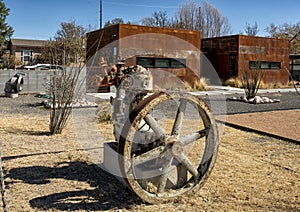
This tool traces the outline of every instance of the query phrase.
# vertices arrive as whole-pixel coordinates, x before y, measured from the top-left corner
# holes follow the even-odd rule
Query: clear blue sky
[[[94,30],[99,28],[99,4],[100,0],[3,0],[7,7],[11,10],[7,20],[8,24],[14,28],[15,32],[13,38],[42,39],[48,39],[53,37],[58,29],[61,22],[68,22],[74,19],[79,24],[85,27],[91,26]],[[223,15],[227,17],[232,28],[232,34],[237,34],[244,29],[246,22],[252,24],[257,22],[259,29],[259,35],[266,36],[265,28],[272,23],[279,25],[286,23],[293,24],[300,21],[300,1],[298,0],[242,0],[209,0],[209,2],[217,8]],[[150,17],[154,11],[167,11],[169,17],[174,16],[175,13],[185,0],[146,0],[142,1],[138,0],[103,0],[103,23],[114,18],[121,18],[125,21],[138,22],[144,17]],[[196,0],[199,4],[200,0]]]

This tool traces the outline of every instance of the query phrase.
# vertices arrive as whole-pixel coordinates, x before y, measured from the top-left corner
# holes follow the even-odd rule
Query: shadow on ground
[[[59,179],[88,182],[93,189],[87,189],[75,191],[68,191],[59,193],[55,193],[45,196],[43,196],[30,200],[30,204],[32,208],[44,210],[50,209],[54,210],[56,209],[66,211],[73,211],[77,210],[94,211],[108,210],[112,209],[125,208],[129,209],[131,205],[141,204],[142,202],[135,194],[113,176],[106,172],[96,165],[80,161],[56,164],[58,165],[56,167],[36,166],[17,168],[10,170],[6,177],[13,179],[22,180],[24,183],[41,185],[51,183],[51,179]],[[8,188],[11,186],[8,183]]]

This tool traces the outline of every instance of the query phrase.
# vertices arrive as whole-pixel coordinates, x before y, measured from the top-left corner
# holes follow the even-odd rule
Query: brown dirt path
[[[283,110],[279,111],[263,112],[249,113],[243,114],[227,115],[226,122],[230,124],[240,126],[244,128],[248,128],[255,131],[259,131],[267,134],[271,134],[277,137],[281,138],[285,138],[293,141],[300,142],[300,132],[299,134],[300,126],[300,110]]]

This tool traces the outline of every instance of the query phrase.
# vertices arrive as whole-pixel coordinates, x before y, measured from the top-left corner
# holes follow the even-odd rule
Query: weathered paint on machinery
[[[160,91],[154,92],[151,81],[152,76],[148,70],[140,66],[128,67],[123,67],[124,62],[118,64],[117,71],[110,76],[110,82],[117,88],[115,98],[110,99],[113,106],[114,130],[115,142],[118,147],[118,151],[117,160],[104,161],[104,166],[108,171],[111,166],[117,168],[110,173],[118,173],[122,179],[132,190],[136,194],[145,201],[153,204],[177,200],[183,195],[196,191],[203,186],[209,175],[215,163],[219,142],[218,128],[212,112],[206,103],[198,97],[192,95],[187,93],[177,92],[168,93]],[[106,146],[106,151],[104,159],[114,158],[107,155],[115,155],[116,151]]]

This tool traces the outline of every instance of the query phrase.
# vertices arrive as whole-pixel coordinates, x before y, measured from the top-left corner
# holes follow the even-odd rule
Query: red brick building
[[[264,72],[264,82],[268,83],[271,82],[287,83],[289,79],[289,41],[285,39],[278,39],[254,36],[234,35],[232,36],[228,36],[212,38],[206,38],[201,40],[201,50],[210,61],[218,73],[220,78],[224,80],[234,77],[241,77],[245,69],[246,70],[255,70],[257,69]]]

